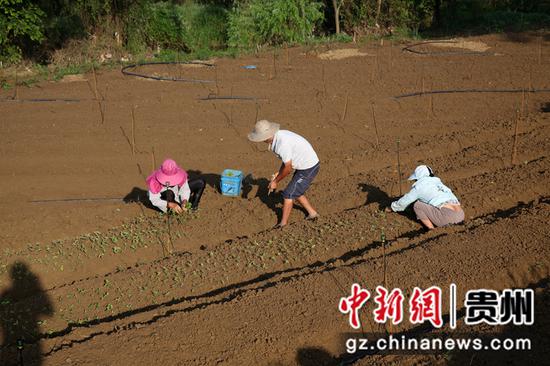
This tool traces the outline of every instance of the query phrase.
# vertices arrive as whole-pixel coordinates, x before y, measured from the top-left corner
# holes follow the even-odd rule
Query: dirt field
[[[550,89],[550,39],[523,34],[485,36],[461,40],[466,46],[425,45],[420,50],[446,53],[426,55],[400,51],[403,46],[391,43],[297,48],[236,59],[211,60],[216,66],[145,66],[134,70],[152,75],[210,80],[210,84],[156,81],[123,75],[119,70],[103,70],[76,78],[24,88],[0,92],[0,175],[1,252],[0,261],[2,364],[19,364],[16,340],[23,337],[25,365],[214,365],[461,364],[544,363],[549,345],[550,191],[550,93],[470,93],[438,94],[395,99],[398,95],[420,91],[460,89]],[[531,353],[462,353],[439,355],[370,355],[355,361],[347,359],[340,335],[350,330],[346,317],[338,312],[338,299],[348,295],[353,281],[374,290],[385,278],[388,288],[398,287],[409,293],[413,288],[457,284],[460,296],[470,289],[535,288],[536,298],[536,326],[517,329],[474,327],[476,332],[527,334],[536,340]],[[309,139],[321,159],[321,170],[308,196],[322,216],[316,223],[305,222],[303,212],[295,209],[286,230],[271,230],[282,210],[281,195],[267,196],[267,179],[281,164],[264,146],[250,144],[245,137],[256,119],[271,119]],[[466,224],[427,232],[412,217],[380,210],[410,187],[406,178],[418,163],[428,163],[461,200],[466,213]],[[167,157],[175,158],[193,177],[202,176],[208,184],[198,213],[170,219],[151,209],[146,199],[145,177]],[[248,175],[242,197],[230,198],[219,194],[220,173],[227,168],[239,169]],[[431,333],[404,322],[391,332]],[[251,100],[200,100],[209,96],[255,97]],[[384,330],[366,321],[364,332],[379,332]],[[397,140],[400,148],[401,187],[398,182]],[[383,231],[388,241],[385,250],[380,243]],[[49,102],[32,101],[38,98],[60,99]],[[518,131],[514,162],[514,134]]]

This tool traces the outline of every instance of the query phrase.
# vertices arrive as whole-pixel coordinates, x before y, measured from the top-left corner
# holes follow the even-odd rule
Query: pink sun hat
[[[164,185],[173,186],[181,186],[186,182],[187,178],[187,174],[185,170],[181,169],[173,159],[166,159],[162,164],[160,168],[152,173],[146,180],[150,190],[154,193],[158,193]]]

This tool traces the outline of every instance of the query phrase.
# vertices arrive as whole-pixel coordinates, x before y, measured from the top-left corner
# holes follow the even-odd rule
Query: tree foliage
[[[298,0],[67,0],[0,0],[0,62],[17,62],[24,55],[47,61],[49,54],[75,40],[72,44],[84,44],[101,38],[100,45],[108,45],[116,39],[116,48],[133,53],[159,49],[192,52],[224,48],[249,49],[259,46],[303,42],[315,35],[334,34],[338,22],[340,31],[347,33],[373,33],[385,34],[397,31],[401,33],[431,31],[435,30],[446,33],[535,29],[550,25],[550,0]]]
[[[27,1],[19,0],[0,0],[0,61],[14,62],[20,60],[22,53],[22,46],[28,42],[38,42],[42,40],[44,36],[43,31],[43,19],[44,13],[37,5]]]
[[[228,33],[229,45],[233,47],[250,48],[254,46],[287,43],[300,43],[312,36],[323,15],[321,11],[322,4],[318,2],[309,0],[273,0],[268,2],[260,0],[251,0],[237,3],[230,14],[229,19]]]

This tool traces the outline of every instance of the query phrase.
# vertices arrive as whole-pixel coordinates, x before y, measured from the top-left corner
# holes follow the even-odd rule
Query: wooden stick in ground
[[[94,81],[94,89],[95,99],[98,100],[99,100],[99,95],[97,87],[97,78],[94,65],[92,62],[92,70]]]
[[[524,88],[521,92],[521,105],[520,114],[521,116],[525,116],[526,115],[525,110],[525,90]]]
[[[346,119],[347,113],[348,104],[349,100],[349,91],[346,95],[345,103],[344,105],[344,109],[341,118],[341,122],[342,122]]]
[[[393,45],[393,40],[391,40],[390,43],[389,56],[390,54],[390,67],[393,67],[393,51],[392,53]]]
[[[397,138],[397,164],[398,180],[397,180],[399,188],[399,195],[402,196],[401,178],[401,174],[400,155],[400,140],[401,139]]]
[[[327,93],[325,78],[325,65],[326,64],[322,63],[322,73],[323,91],[324,96],[326,99]]]
[[[433,97],[433,95],[434,94],[430,93],[428,101],[428,106],[427,113],[429,119],[430,115],[432,118],[434,115]],[[432,83],[431,90],[433,90],[433,85]]]
[[[96,99],[98,104],[98,107],[100,112],[101,120],[101,124],[104,124],[104,118],[105,120],[103,106],[100,99]]]
[[[219,88],[218,75],[218,71],[216,66],[215,69],[215,79],[216,91],[216,95],[220,96]]]
[[[378,53],[379,51],[377,49],[375,57],[375,62],[372,70],[371,77],[371,81],[374,82],[375,80],[375,78],[379,76],[379,68]]]
[[[384,231],[382,231],[381,235],[381,239],[383,250],[383,279],[384,287],[387,288],[386,277],[387,262],[386,261],[386,239]]]
[[[135,144],[136,146],[135,137],[135,114],[134,109],[135,111],[135,106],[132,106],[131,110],[132,122],[132,154],[135,155]]]
[[[371,105],[372,112],[372,116],[375,132],[376,140],[376,144],[378,150],[380,148],[379,141],[378,131],[377,126],[375,112],[375,107],[373,102]]]
[[[15,70],[15,78],[14,93],[13,100],[17,100],[18,98],[18,78],[17,67]]]
[[[276,64],[275,50],[273,50],[272,57],[272,73],[270,79],[271,80],[273,80],[276,76],[277,73]]]
[[[516,111],[516,119],[514,137],[512,152],[511,163],[513,165],[516,163],[517,149],[518,133],[518,129],[520,117],[520,112],[518,111]]]
[[[99,94],[97,86],[97,78],[94,65],[92,62],[92,70],[94,81],[94,93],[97,104],[98,102],[98,107],[100,112],[101,118],[101,124],[105,123],[104,122],[104,113],[102,104],[101,99],[99,96]]]
[[[538,58],[538,64],[540,65],[542,61],[542,36],[539,37],[539,41]]]
[[[286,60],[286,66],[289,67],[290,60],[288,47],[286,43],[285,44]]]

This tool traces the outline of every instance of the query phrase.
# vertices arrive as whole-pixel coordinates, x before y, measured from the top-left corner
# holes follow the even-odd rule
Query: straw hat
[[[255,126],[252,132],[248,134],[248,139],[253,142],[261,142],[266,140],[274,136],[276,132],[280,130],[280,125],[266,120],[261,120],[256,122]]]

